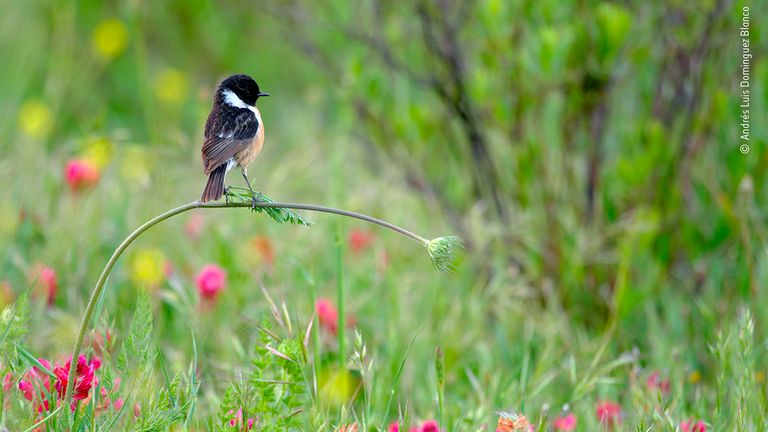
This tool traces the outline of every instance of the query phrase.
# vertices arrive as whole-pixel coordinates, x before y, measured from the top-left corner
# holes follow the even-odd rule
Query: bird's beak
[[[259,97],[270,96],[270,94],[265,92],[259,92],[257,96]]]

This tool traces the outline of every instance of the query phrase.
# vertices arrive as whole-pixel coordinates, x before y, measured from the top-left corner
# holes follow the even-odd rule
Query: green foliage
[[[29,332],[28,322],[30,318],[29,305],[28,300],[26,295],[22,295],[15,303],[5,307],[0,314],[0,330],[0,357],[8,364],[14,364],[18,355],[17,347],[22,343],[24,336]]]
[[[247,381],[236,383],[229,387],[220,406],[218,415],[219,423],[217,430],[227,430],[230,421],[235,418],[237,411],[242,411],[242,422],[247,422],[249,418],[255,419],[258,430],[273,431],[297,430],[306,421],[302,415],[307,399],[307,384],[304,377],[305,365],[300,341],[294,337],[276,341],[269,322],[265,321],[260,332],[260,338],[263,345],[256,345],[255,356],[252,361],[253,368]]]
[[[118,358],[117,369],[126,376],[139,377],[143,376],[147,371],[152,369],[155,354],[153,332],[152,313],[150,300],[148,292],[142,288],[139,293],[134,314],[127,337],[123,343],[121,352]]]
[[[312,222],[304,217],[289,209],[269,207],[252,206],[251,211],[258,213],[265,213],[273,220],[278,223],[286,223],[303,226],[311,226]],[[227,189],[226,198],[236,200],[243,203],[251,203],[254,199],[271,203],[274,201],[265,195],[259,193],[255,195],[246,189],[232,186]]]

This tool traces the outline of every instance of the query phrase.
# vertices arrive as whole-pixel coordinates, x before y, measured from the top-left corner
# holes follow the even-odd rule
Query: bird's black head
[[[262,93],[254,79],[247,75],[243,74],[236,74],[238,75],[233,75],[223,80],[219,87],[219,91],[220,93],[226,90],[229,90],[235,93],[235,95],[248,105],[253,106],[258,98],[262,96],[269,96],[269,93]]]

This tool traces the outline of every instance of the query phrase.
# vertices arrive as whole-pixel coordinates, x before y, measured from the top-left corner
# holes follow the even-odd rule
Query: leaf
[[[312,222],[292,210],[288,209],[269,207],[252,207],[251,210],[258,213],[265,213],[271,218],[278,223],[288,223],[303,226],[311,226]],[[248,189],[232,186],[227,189],[226,195],[227,199],[235,200],[244,203],[251,203],[255,197],[259,201],[274,203],[272,199],[262,194],[255,196]]]
[[[9,360],[13,363],[18,353],[16,347],[21,344],[22,339],[26,334],[28,330],[29,310],[29,305],[26,295],[21,295],[18,299],[15,304],[11,305],[5,307],[0,315],[0,347],[0,357]]]
[[[152,314],[149,296],[147,290],[140,290],[137,302],[136,311],[130,327],[129,334],[124,343],[117,364],[118,369],[124,374],[134,373],[138,370],[145,370],[151,368],[154,361],[154,346],[152,342],[153,334]]]

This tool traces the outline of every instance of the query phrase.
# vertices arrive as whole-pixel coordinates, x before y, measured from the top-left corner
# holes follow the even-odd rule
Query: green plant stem
[[[73,387],[76,376],[76,365],[83,341],[97,303],[103,291],[107,279],[118,259],[133,241],[153,226],[165,220],[190,210],[200,208],[251,208],[252,206],[261,207],[282,208],[320,212],[344,216],[361,220],[384,227],[417,241],[426,246],[430,241],[416,234],[388,222],[365,215],[349,211],[312,204],[268,202],[245,203],[239,202],[213,202],[203,203],[199,201],[194,201],[163,213],[146,222],[126,237],[113,253],[102,272],[89,298],[72,354],[72,366],[69,371],[66,389],[64,406],[71,405]]]

